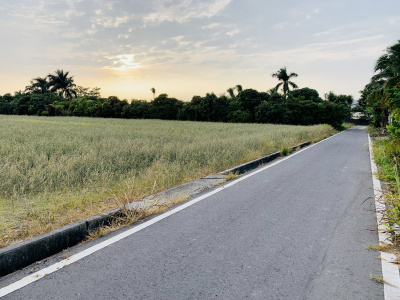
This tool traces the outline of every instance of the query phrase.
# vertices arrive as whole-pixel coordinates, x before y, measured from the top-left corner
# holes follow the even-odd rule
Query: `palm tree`
[[[72,82],[74,82],[73,77],[68,77],[69,72],[65,72],[65,74],[63,70],[58,70],[53,74],[48,74],[50,90],[52,92],[58,92],[60,96],[65,98],[70,101],[68,102],[70,103],[72,98],[77,96],[77,94],[74,88],[77,86]]]
[[[236,86],[232,88],[228,88],[227,91],[230,96],[231,99],[236,99],[237,95],[234,94],[234,91],[237,90],[238,94],[243,91],[243,90],[242,86],[238,84],[237,86],[236,84]]]
[[[232,88],[228,88],[227,91],[230,96],[232,99],[236,98],[235,94],[234,93],[234,89]]]
[[[49,82],[47,81],[47,77],[43,78],[39,77],[37,77],[30,81],[31,85],[27,86],[26,85],[25,92],[29,92],[43,94],[49,92]]]
[[[375,103],[379,103],[382,111],[382,115],[381,124],[383,128],[386,126],[388,118],[389,112],[388,94],[387,91],[391,88],[395,86],[400,80],[400,40],[398,43],[386,49],[386,53],[379,58],[376,63],[374,70],[377,73],[372,77],[370,82],[365,88],[368,94],[367,99],[370,105]]]
[[[297,77],[299,75],[295,73],[291,73],[288,75],[286,68],[285,66],[284,68],[282,68],[277,72],[272,74],[272,77],[275,77],[279,79],[277,80],[283,81],[276,85],[275,89],[277,92],[279,88],[282,84],[282,87],[284,95],[286,95],[289,91],[289,86],[292,86],[293,89],[298,88],[298,86],[293,82],[289,80],[293,77]]]
[[[373,82],[376,79],[382,79],[386,81],[385,88],[390,88],[397,84],[400,80],[400,40],[398,43],[386,49],[387,53],[381,56],[377,61],[374,72],[379,72],[372,79]]]
[[[156,91],[154,87],[150,89],[153,94],[153,98],[154,100],[155,96]]]

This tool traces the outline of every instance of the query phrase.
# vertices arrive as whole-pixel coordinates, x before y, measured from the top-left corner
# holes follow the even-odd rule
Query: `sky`
[[[190,101],[194,95],[203,96],[207,93],[226,94],[226,90],[239,84],[245,89],[251,88],[261,91],[267,91],[279,83],[271,75],[283,67],[299,76],[292,79],[300,88],[307,87],[316,89],[322,97],[330,91],[340,94],[352,94],[356,99],[373,74],[374,64],[385,49],[400,40],[399,0],[378,1],[374,0],[288,0],[284,1],[260,0],[36,0],[0,0],[0,95],[25,89],[35,77],[42,77],[61,69],[73,76],[76,84],[85,87],[100,87],[103,98],[114,95],[122,99],[152,100],[153,95],[150,89],[154,87],[157,95],[163,93],[181,100]]]

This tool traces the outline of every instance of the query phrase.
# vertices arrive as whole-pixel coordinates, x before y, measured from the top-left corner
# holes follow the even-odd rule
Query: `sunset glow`
[[[2,43],[0,82],[0,94],[11,93],[24,89],[33,78],[51,73],[58,69],[69,71],[77,85],[101,88],[102,96],[116,95],[121,98],[151,100],[153,96],[149,89],[155,86],[157,93],[167,93],[172,96],[188,102],[195,95],[204,95],[211,92],[222,94],[229,88],[241,83],[243,87],[266,91],[275,86],[277,82],[270,75],[284,66],[300,75],[295,82],[301,87],[309,87],[318,90],[321,96],[332,90],[338,93],[351,94],[356,98],[373,74],[374,63],[386,47],[399,39],[398,31],[400,19],[394,9],[398,4],[396,0],[387,0],[384,6],[375,1],[295,1],[283,2],[259,0],[252,1],[228,0],[159,0],[139,1],[135,0],[106,2],[94,0],[43,1],[22,0],[18,1],[5,1],[0,8],[0,36]]]
[[[125,71],[134,69],[138,69],[141,65],[139,63],[135,63],[134,58],[135,54],[121,54],[123,55],[118,55],[114,57],[106,57],[113,60],[112,64],[113,65],[104,67],[104,69],[111,69],[121,71]]]

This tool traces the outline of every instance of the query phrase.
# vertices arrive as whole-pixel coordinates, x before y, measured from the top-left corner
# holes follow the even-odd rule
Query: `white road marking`
[[[275,162],[260,168],[246,175],[240,177],[214,190],[185,203],[179,206],[137,226],[100,243],[84,250],[70,257],[32,274],[25,277],[18,281],[0,289],[0,297],[7,295],[32,283],[46,276],[78,261],[83,258],[88,256],[131,235],[152,225],[176,213],[225,189],[278,164],[304,151],[309,149],[318,144],[326,141],[341,133],[340,132],[317,143],[313,144]]]
[[[384,284],[384,300],[391,300],[400,299],[400,280],[399,269],[397,265],[393,263],[396,259],[396,256],[390,253],[382,252],[381,251],[382,273]],[[385,244],[390,243],[390,235],[386,231],[387,227],[382,224],[383,215],[382,213],[385,209],[385,205],[383,201],[383,196],[380,181],[376,176],[377,171],[377,167],[374,161],[373,155],[372,144],[371,138],[368,135],[371,166],[372,173],[373,187],[375,200],[376,212],[378,226],[379,244]]]

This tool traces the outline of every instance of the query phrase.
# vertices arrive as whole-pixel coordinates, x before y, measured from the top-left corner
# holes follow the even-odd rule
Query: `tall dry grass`
[[[69,117],[52,118],[19,116],[0,116],[0,246],[54,229],[69,223],[115,207],[116,203],[112,199],[112,195],[126,188],[134,180],[135,194],[137,198],[207,175],[308,140],[319,140],[336,132],[329,125],[307,126],[298,126],[255,124],[236,124],[143,120],[100,119]]]

